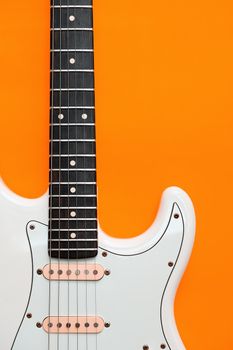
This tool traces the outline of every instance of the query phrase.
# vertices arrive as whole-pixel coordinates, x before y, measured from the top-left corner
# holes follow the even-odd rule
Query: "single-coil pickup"
[[[45,318],[43,322],[43,329],[48,333],[69,333],[73,334],[82,333],[100,333],[104,328],[104,321],[101,317],[95,316],[59,316],[50,316]]]
[[[97,281],[101,279],[104,275],[104,269],[101,265],[97,264],[49,264],[43,267],[43,275],[46,279],[50,280],[77,281]]]

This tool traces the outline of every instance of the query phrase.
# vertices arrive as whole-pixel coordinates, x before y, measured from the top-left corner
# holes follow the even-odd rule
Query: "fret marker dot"
[[[75,193],[76,192],[76,188],[75,187],[71,187],[70,190],[71,193]]]
[[[75,58],[70,58],[70,60],[69,60],[71,64],[74,64],[75,62]]]
[[[73,15],[72,14],[69,18],[69,19],[72,23],[75,19],[75,16]]]
[[[71,160],[70,163],[71,166],[75,166],[76,164],[75,160]]]
[[[58,120],[59,118],[60,120],[64,119],[64,115],[63,114],[59,114],[58,116]]]
[[[70,234],[70,236],[72,239],[76,238],[76,234],[74,232]]]
[[[70,214],[71,217],[76,217],[76,212],[75,211],[71,211]]]
[[[83,113],[85,114],[82,114],[82,119],[86,120],[88,118],[87,114]]]

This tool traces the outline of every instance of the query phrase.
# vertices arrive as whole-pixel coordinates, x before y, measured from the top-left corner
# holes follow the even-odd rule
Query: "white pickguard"
[[[144,345],[148,345],[150,350],[160,350],[163,343],[170,350],[185,350],[177,331],[173,313],[173,302],[176,289],[188,260],[193,244],[195,225],[194,211],[189,197],[181,190],[173,186],[164,192],[159,212],[154,223],[143,235],[130,239],[120,239],[110,238],[99,229],[99,255],[94,259],[88,259],[88,263],[97,263],[110,270],[111,274],[96,282],[88,281],[63,281],[50,283],[50,315],[58,316],[58,304],[60,316],[97,315],[112,325],[97,335],[73,334],[48,335],[42,328],[36,328],[36,322],[42,322],[48,316],[49,282],[42,276],[36,273],[37,269],[49,263],[47,248],[48,233],[47,229],[48,215],[47,195],[35,200],[24,199],[14,194],[1,182],[0,210],[1,240],[0,256],[2,272],[0,299],[0,349],[7,350],[44,350],[48,349],[53,350],[142,350]],[[32,313],[32,318],[25,317],[25,313]],[[102,256],[102,251],[108,251],[107,257]],[[172,267],[168,265],[169,261],[175,263]],[[30,229],[31,224],[35,225],[35,230]],[[179,214],[179,218],[175,218],[173,214]],[[78,264],[86,262],[79,260]]]

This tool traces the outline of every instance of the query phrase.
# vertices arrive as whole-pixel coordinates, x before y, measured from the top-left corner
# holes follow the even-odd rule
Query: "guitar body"
[[[99,350],[141,350],[145,349],[156,350],[162,349],[179,350],[185,349],[177,331],[173,313],[173,303],[176,290],[190,255],[194,239],[195,219],[193,207],[190,199],[183,191],[175,187],[168,188],[164,193],[156,220],[144,234],[131,239],[117,239],[109,237],[99,228],[98,255],[94,258],[68,261],[49,258],[48,251],[48,195],[34,200],[23,199],[12,192],[1,182],[0,201],[0,228],[1,239],[4,244],[0,248],[1,261],[3,262],[0,307],[1,312],[0,323],[1,334],[0,341],[0,348],[6,350],[24,350],[28,349],[39,350],[74,350],[78,349]],[[99,266],[105,271],[99,280],[72,280],[72,276],[63,281],[64,270],[57,280],[48,280],[42,272],[45,266],[51,266],[51,264],[67,266],[66,270],[76,265],[77,269],[81,267]],[[98,316],[98,324],[101,328],[95,333],[72,333],[73,319],[79,317]],[[48,316],[56,317],[61,324],[64,316],[72,324],[65,330],[56,328]],[[46,331],[47,319],[52,325],[51,332]]]

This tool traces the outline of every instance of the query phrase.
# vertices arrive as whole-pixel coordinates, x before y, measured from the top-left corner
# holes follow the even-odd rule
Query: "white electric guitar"
[[[93,17],[91,0],[53,0],[51,7],[51,75],[50,180],[49,193],[38,199],[32,200],[22,198],[11,192],[1,181],[0,188],[0,229],[1,245],[0,250],[1,272],[0,307],[0,350],[7,350],[181,350],[185,349],[177,330],[173,310],[174,295],[192,250],[195,228],[195,218],[193,206],[187,194],[177,187],[167,188],[163,194],[160,208],[156,220],[148,230],[140,236],[130,239],[118,239],[107,236],[98,225],[97,210],[95,132],[93,44]]]

